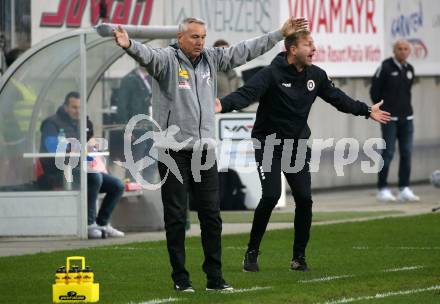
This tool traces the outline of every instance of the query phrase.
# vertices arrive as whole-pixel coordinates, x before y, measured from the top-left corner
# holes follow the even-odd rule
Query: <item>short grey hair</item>
[[[408,40],[407,40],[403,38],[401,38],[394,42],[393,47],[393,51],[401,44],[403,44],[410,48],[411,48],[411,45]]]
[[[188,17],[190,18],[185,18],[178,26],[178,32],[183,32],[187,30],[187,25],[193,23],[195,23],[203,25],[206,27],[206,22],[203,20],[198,18],[192,17]]]

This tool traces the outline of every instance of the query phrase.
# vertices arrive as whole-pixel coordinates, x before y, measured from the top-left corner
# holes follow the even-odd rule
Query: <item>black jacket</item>
[[[413,115],[413,110],[411,104],[411,90],[414,79],[414,67],[408,63],[400,69],[393,59],[394,58],[389,58],[384,61],[372,79],[372,85],[370,89],[370,95],[373,103],[377,103],[383,99],[384,103],[382,109],[391,113],[391,116],[402,118]]]
[[[71,119],[69,115],[64,111],[64,107],[60,106],[55,114],[47,118],[42,122],[40,130],[41,131],[40,150],[41,153],[53,152],[47,146],[47,141],[48,137],[57,137],[60,129],[64,129],[66,139],[67,138],[75,138],[79,140],[80,138],[79,121]],[[40,158],[41,163],[45,174],[62,174],[62,172],[56,168],[54,157],[48,158]],[[93,125],[91,121],[87,117],[87,141],[93,136]]]
[[[312,104],[318,96],[338,109],[339,111],[356,115],[368,115],[368,106],[364,103],[352,99],[339,89],[335,88],[325,71],[314,65],[308,66],[299,73],[294,66],[287,63],[286,52],[281,52],[275,58],[270,65],[258,72],[247,84],[236,91],[221,99],[222,112],[228,112],[241,109],[258,100],[260,101],[257,112],[256,121],[252,133],[252,137],[263,140],[269,135],[276,133],[276,137],[282,139],[294,139],[309,138],[311,133],[307,121]]]
[[[152,91],[151,88],[151,77],[147,76],[149,87],[147,87],[144,81],[135,69],[122,78],[116,102],[117,108],[117,119],[118,123],[127,124],[132,117],[138,114],[148,114],[148,108],[151,104]]]

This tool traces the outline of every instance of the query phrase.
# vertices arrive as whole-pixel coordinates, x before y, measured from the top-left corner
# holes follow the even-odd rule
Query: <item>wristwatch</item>
[[[368,111],[366,115],[365,114],[365,119],[369,119],[371,114],[372,110],[371,106],[368,106]]]

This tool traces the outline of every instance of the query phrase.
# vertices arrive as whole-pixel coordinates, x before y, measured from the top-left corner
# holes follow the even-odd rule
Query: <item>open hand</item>
[[[113,33],[114,39],[117,45],[125,49],[129,48],[131,43],[130,42],[128,34],[126,30],[120,25],[119,24],[117,28],[113,30]]]
[[[292,17],[290,17],[283,25],[281,29],[281,31],[284,37],[286,37],[294,33],[295,32],[308,30],[308,20],[303,17],[296,18]]]
[[[385,124],[390,121],[391,117],[390,113],[385,111],[381,111],[380,107],[383,103],[383,100],[380,101],[380,102],[372,106],[371,109],[370,118],[378,122]]]

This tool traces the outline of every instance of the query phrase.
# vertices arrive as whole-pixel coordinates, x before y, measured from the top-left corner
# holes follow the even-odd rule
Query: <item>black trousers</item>
[[[312,217],[312,205],[313,203],[311,193],[311,177],[309,169],[309,163],[311,154],[311,150],[307,146],[307,152],[305,156],[304,167],[296,173],[287,173],[281,167],[281,151],[274,152],[270,169],[263,166],[263,155],[264,145],[262,148],[255,151],[255,159],[258,164],[258,171],[262,189],[262,196],[254,214],[253,224],[248,245],[248,250],[258,250],[271,215],[273,209],[276,205],[281,195],[281,172],[283,172],[291,189],[295,201],[294,234],[293,257],[305,256],[306,247],[309,240]],[[296,158],[296,149],[293,150],[290,166],[294,166]]]
[[[177,151],[168,150],[169,155],[176,163],[182,177],[183,183],[178,180],[176,176],[169,171],[166,165],[159,159],[159,172],[162,180],[168,175],[164,183],[161,188],[162,198],[164,209],[164,218],[167,242],[167,246],[172,270],[172,276],[173,280],[176,284],[189,281],[189,274],[185,267],[185,227],[188,204],[188,199],[190,190],[192,194],[193,204],[197,210],[200,223],[202,244],[204,253],[204,258],[203,269],[206,274],[208,280],[216,280],[222,277],[221,268],[221,240],[222,222],[220,217],[219,196],[218,191],[219,185],[217,164],[207,170],[200,171],[201,179],[199,183],[195,181],[191,169],[191,165],[192,151]],[[205,149],[202,156],[202,164],[206,159],[206,153],[214,153],[214,151],[208,152]]]

